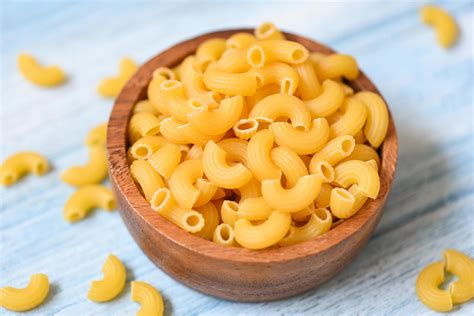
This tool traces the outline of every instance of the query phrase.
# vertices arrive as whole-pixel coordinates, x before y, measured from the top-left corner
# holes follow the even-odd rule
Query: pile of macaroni
[[[131,173],[152,208],[159,214],[190,233],[225,246],[240,246],[251,249],[261,249],[277,245],[289,245],[312,239],[328,231],[338,222],[354,215],[368,200],[377,198],[380,187],[379,173],[380,161],[377,151],[387,134],[389,116],[386,104],[378,94],[366,91],[355,93],[342,79],[353,80],[360,75],[356,61],[349,55],[311,53],[301,44],[288,40],[272,23],[265,23],[255,30],[255,35],[240,32],[227,39],[215,38],[203,42],[194,54],[172,69],[162,67],[155,70],[147,91],[148,99],[137,103],[129,123],[129,143],[128,156]]]

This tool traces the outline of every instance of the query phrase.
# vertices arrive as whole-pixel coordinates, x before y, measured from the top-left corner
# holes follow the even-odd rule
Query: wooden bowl
[[[380,150],[382,164],[380,172],[381,186],[378,198],[369,202],[356,214],[325,234],[313,240],[281,248],[256,251],[240,248],[226,248],[187,233],[156,213],[142,195],[132,179],[127,161],[127,125],[132,112],[133,105],[138,101],[146,98],[147,86],[152,77],[153,70],[161,66],[173,67],[189,55],[194,53],[199,44],[207,39],[215,37],[227,38],[238,32],[253,32],[249,29],[239,29],[210,33],[188,40],[170,48],[145,63],[127,84],[117,99],[111,113],[108,128],[107,145],[109,165],[112,186],[118,201],[121,216],[131,234],[148,257],[159,267],[178,281],[203,293],[234,301],[264,301],[280,299],[298,294],[315,287],[332,278],[351,262],[368,240],[382,215],[384,205],[391,187],[397,163],[397,137],[395,127],[391,115],[387,136]],[[286,33],[288,39],[302,44],[311,51],[334,53],[332,49],[304,37]],[[374,84],[361,72],[359,79],[348,83],[356,90],[367,90],[379,93]]]

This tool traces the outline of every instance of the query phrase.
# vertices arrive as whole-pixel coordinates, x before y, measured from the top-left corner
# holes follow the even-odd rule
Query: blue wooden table
[[[114,253],[126,264],[130,280],[144,280],[156,286],[163,293],[167,315],[304,315],[325,314],[403,315],[434,314],[417,300],[414,287],[416,276],[423,266],[441,258],[443,249],[453,247],[474,257],[474,206],[473,1],[446,1],[440,3],[455,16],[462,30],[459,44],[448,52],[436,44],[432,30],[419,22],[418,9],[423,3],[418,1],[381,2],[274,2],[200,2],[86,1],[78,3],[35,1],[2,1],[1,5],[1,159],[19,150],[34,150],[45,153],[55,168],[45,177],[30,177],[9,189],[0,188],[0,285],[24,286],[31,273],[42,272],[48,274],[53,285],[51,294],[45,304],[30,313],[40,315],[133,315],[139,306],[131,301],[129,285],[119,298],[109,303],[95,304],[86,299],[89,282],[101,277],[100,268],[108,253]],[[72,164],[80,164],[86,160],[84,138],[88,130],[107,119],[113,102],[99,97],[94,89],[101,79],[116,72],[119,59],[127,55],[141,63],[178,41],[215,29],[253,26],[270,19],[284,29],[316,39],[357,58],[361,67],[378,86],[387,100],[395,118],[400,140],[400,156],[396,181],[382,220],[371,240],[350,267],[320,288],[290,299],[260,304],[242,304],[221,300],[198,293],[176,282],[153,265],[133,241],[117,213],[95,212],[84,221],[71,225],[63,221],[62,206],[73,190],[59,181],[59,173]],[[60,88],[44,90],[31,85],[22,78],[16,69],[16,55],[22,51],[31,52],[43,61],[61,64],[70,76],[69,82]],[[469,302],[456,311],[455,315],[474,314],[474,302]],[[11,315],[3,309],[0,314]]]

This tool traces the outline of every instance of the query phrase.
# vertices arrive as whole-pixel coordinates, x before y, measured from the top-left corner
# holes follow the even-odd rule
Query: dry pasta
[[[12,311],[21,312],[31,310],[42,304],[48,295],[50,286],[48,276],[41,273],[31,275],[28,285],[23,288],[14,288],[9,286],[0,288],[0,306]]]
[[[386,137],[390,117],[383,99],[375,93],[357,90],[358,84],[350,82],[359,76],[358,64],[350,55],[309,52],[302,44],[288,40],[273,24],[267,22],[258,27],[253,34],[241,32],[226,38],[208,38],[179,64],[169,68],[162,67],[155,70],[147,89],[147,99],[137,103],[129,123],[129,147],[127,153],[132,177],[154,211],[183,230],[221,246],[260,249],[287,246],[316,238],[362,210],[368,200],[377,198],[380,188],[379,170],[381,163],[378,151]]]
[[[28,173],[32,173],[36,175],[40,176],[46,173],[49,169],[49,165],[47,160],[45,157],[38,153],[30,151],[25,151],[16,153],[5,160],[0,167],[0,183],[4,186],[11,186]]]
[[[46,67],[39,64],[35,57],[29,54],[25,53],[19,54],[17,62],[20,73],[28,80],[33,83],[39,86],[46,87],[53,87],[62,84],[66,80],[66,76],[61,68],[57,66],[50,66]]]

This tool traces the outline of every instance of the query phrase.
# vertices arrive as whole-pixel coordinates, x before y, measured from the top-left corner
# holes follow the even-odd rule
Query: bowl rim
[[[235,247],[224,247],[186,232],[156,213],[151,207],[140,192],[131,175],[127,159],[127,138],[128,122],[136,102],[146,97],[146,88],[152,77],[153,70],[160,66],[173,67],[196,49],[197,45],[207,39],[214,37],[227,38],[231,35],[240,32],[252,33],[253,29],[230,29],[206,33],[181,42],[157,54],[142,65],[127,83],[114,103],[108,123],[107,136],[107,158],[109,166],[109,174],[118,192],[132,210],[150,226],[156,234],[160,234],[169,241],[191,252],[204,256],[220,260],[245,263],[266,263],[296,260],[309,256],[315,256],[329,249],[347,241],[362,228],[373,220],[378,221],[383,211],[383,207],[388,196],[393,182],[398,158],[398,140],[393,118],[388,105],[389,119],[389,125],[386,137],[379,149],[381,160],[380,176],[381,188],[377,199],[367,201],[363,207],[352,217],[344,221],[329,231],[315,239],[284,247],[259,250],[253,250]],[[335,53],[336,51],[318,42],[302,36],[284,32],[285,36],[290,40],[296,41],[302,44],[311,52]],[[358,90],[368,90],[377,93],[383,97],[375,86],[361,70],[358,79],[346,83]],[[124,215],[121,210],[122,220],[127,221]]]

